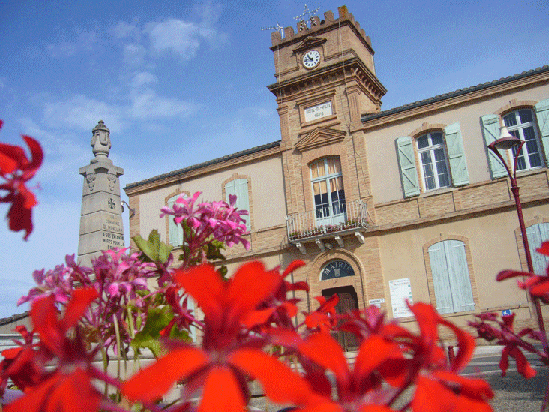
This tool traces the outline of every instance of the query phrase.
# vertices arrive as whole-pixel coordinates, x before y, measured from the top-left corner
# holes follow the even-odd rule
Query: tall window
[[[169,240],[169,244],[175,247],[179,247],[183,245],[184,241],[184,232],[183,227],[179,224],[175,224],[175,217],[172,215],[168,215],[168,226],[169,230],[168,234]],[[183,194],[182,194],[171,197],[168,201],[168,206],[172,209],[178,197],[182,196],[185,197],[187,196]]]
[[[534,118],[533,111],[529,109],[521,109],[507,114],[503,118],[505,124],[512,135],[526,142],[525,143],[517,160],[517,170],[526,170],[542,166],[542,161],[539,142],[534,124]],[[516,156],[516,150],[513,148],[513,155]]]
[[[339,159],[335,157],[328,157],[316,161],[310,165],[311,175],[311,179],[313,190],[317,225],[332,224],[336,224],[345,221],[346,203],[341,168]]]
[[[250,219],[250,207],[248,187],[248,179],[235,179],[228,182],[225,186],[225,193],[226,201],[228,204],[230,195],[237,195],[236,206],[239,210],[246,210],[249,214],[241,217],[245,220],[246,227],[249,232],[251,230]]]
[[[421,174],[424,184],[425,190],[431,190],[450,186],[450,178],[443,135],[443,132],[433,132],[420,136],[417,140],[417,145],[421,166]]]
[[[431,270],[436,301],[436,306],[439,313],[443,314],[474,310],[475,306],[473,296],[464,242],[457,240],[445,240],[431,245],[428,249]]]

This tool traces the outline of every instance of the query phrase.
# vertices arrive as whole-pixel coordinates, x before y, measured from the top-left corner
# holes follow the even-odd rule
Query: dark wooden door
[[[335,308],[337,314],[342,314],[358,309],[358,301],[356,292],[352,286],[348,286],[344,287],[332,288],[323,290],[322,294],[326,297],[330,297],[334,294],[338,294],[339,301]],[[338,341],[343,348],[347,351],[356,350],[358,347],[358,342],[354,335],[348,332],[343,332],[334,332],[333,335]]]

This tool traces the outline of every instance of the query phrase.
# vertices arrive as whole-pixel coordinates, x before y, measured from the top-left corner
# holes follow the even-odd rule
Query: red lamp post
[[[507,172],[511,185],[511,190],[514,197],[519,224],[529,272],[534,274],[534,271],[529,243],[527,236],[519,193],[519,187],[517,183],[517,168],[518,158],[525,142],[522,140],[510,134],[504,125],[501,131],[501,137],[487,146],[498,158],[503,164]],[[533,297],[534,304],[539,327],[542,334],[543,344],[546,351],[548,347],[547,342],[547,337],[539,300],[538,298]],[[512,169],[504,159],[499,150],[508,150],[514,148],[514,161]]]

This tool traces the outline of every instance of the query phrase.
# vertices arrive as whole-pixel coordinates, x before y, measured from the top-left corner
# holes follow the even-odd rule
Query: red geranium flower
[[[246,374],[260,381],[268,397],[275,402],[305,405],[311,392],[306,381],[281,362],[258,349],[258,339],[247,341],[249,328],[254,326],[246,322],[246,328],[242,326],[259,305],[276,293],[282,282],[282,276],[276,271],[266,271],[261,262],[251,262],[240,267],[232,279],[224,281],[211,265],[205,264],[187,271],[176,271],[175,280],[189,295],[193,297],[204,313],[204,335],[201,350],[179,342],[168,343],[170,352],[154,364],[138,373],[123,385],[122,393],[131,400],[151,402],[158,399],[169,390],[176,381],[186,380],[184,402],[198,388],[203,387],[202,398],[199,408],[200,412],[236,411],[241,412],[247,403]]]
[[[0,196],[0,203],[12,203],[7,215],[10,230],[15,231],[25,230],[25,234],[24,238],[26,241],[33,229],[31,214],[32,209],[37,203],[35,196],[26,186],[26,182],[34,176],[41,165],[43,158],[43,152],[39,143],[29,136],[23,135],[22,137],[29,147],[32,159],[28,159],[23,148],[16,146],[0,143],[0,176],[6,181],[0,184],[0,191],[7,191],[7,194]],[[0,121],[0,128],[4,122]]]
[[[31,317],[35,330],[40,335],[40,349],[43,359],[56,358],[58,362],[57,368],[49,372],[44,361],[41,366],[44,372],[41,382],[27,389],[24,396],[14,401],[5,408],[6,412],[87,412],[97,410],[101,398],[100,394],[91,382],[94,377],[91,364],[94,355],[86,352],[85,342],[81,339],[78,328],[73,328],[92,302],[98,296],[94,288],[85,289],[75,290],[63,317],[58,319],[54,296],[50,296],[34,301],[31,310]],[[68,337],[67,332],[74,329],[74,337]],[[32,373],[31,369],[25,372]]]
[[[507,279],[517,277],[528,278],[523,282],[518,280],[518,285],[521,289],[528,290],[531,295],[540,298],[544,303],[549,304],[549,267],[548,265],[545,275],[537,275],[533,273],[508,270],[503,271],[498,274],[496,278],[497,281],[501,281]],[[543,242],[540,248],[536,249],[537,252],[545,256],[549,256],[549,242]]]

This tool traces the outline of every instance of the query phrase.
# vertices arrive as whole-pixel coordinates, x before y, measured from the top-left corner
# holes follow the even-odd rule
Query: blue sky
[[[265,86],[275,82],[269,31],[260,30],[277,24],[296,27],[294,17],[304,12],[304,3],[295,0],[202,2],[161,1],[54,1],[4,0],[0,5],[0,116],[5,123],[0,133],[1,142],[20,145],[22,132],[38,139],[45,149],[45,164],[32,182],[40,187],[36,192],[39,202],[34,214],[35,230],[26,243],[20,234],[9,233],[5,221],[0,226],[0,318],[28,309],[14,304],[33,284],[31,271],[63,263],[65,255],[77,252],[82,180],[77,168],[87,165],[93,156],[90,147],[91,130],[101,118],[111,130],[111,160],[125,170],[121,185],[280,139],[275,99]],[[377,76],[388,90],[383,100],[383,110],[549,64],[549,3],[545,1],[465,1],[351,1],[336,3],[324,0],[307,3],[322,18],[325,11],[332,10],[337,18],[337,7],[345,4],[373,41]],[[0,215],[6,215],[7,205],[0,205]]]

